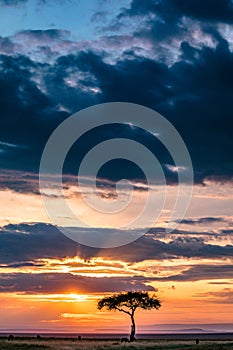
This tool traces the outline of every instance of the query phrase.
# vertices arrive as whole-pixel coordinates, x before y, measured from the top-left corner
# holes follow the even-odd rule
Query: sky
[[[232,0],[118,0],[0,0],[0,223],[0,307],[1,311],[0,330],[96,332],[128,332],[131,326],[125,314],[96,310],[97,301],[103,296],[122,291],[141,290],[157,294],[163,305],[159,311],[138,311],[136,317],[138,332],[148,332],[183,329],[187,327],[209,330],[232,330],[233,270],[233,212],[232,176],[233,122],[233,4]],[[63,171],[64,193],[74,213],[90,224],[77,229],[82,233],[91,235],[120,234],[119,221],[125,223],[138,215],[141,204],[146,201],[148,191],[143,172],[131,162],[119,159],[108,162],[98,171],[98,192],[108,205],[117,198],[116,185],[120,179],[130,180],[134,185],[133,205],[120,213],[120,217],[108,219],[87,206],[77,187],[77,170],[85,154],[101,142],[118,137],[139,142],[156,156],[166,176],[167,192],[165,207],[159,218],[145,235],[133,242],[116,248],[97,248],[83,245],[71,240],[61,233],[48,215],[42,202],[39,186],[39,168],[43,149],[54,130],[74,113],[95,105],[109,102],[127,102],[141,105],[159,112],[176,128],[186,145],[192,161],[194,177],[193,195],[185,216],[172,232],[165,230],[177,195],[178,169],[168,151],[155,136],[129,123],[103,126],[84,134],[71,148],[65,160]],[[86,173],[83,177],[86,198],[92,198],[92,178]],[[164,188],[156,182],[152,187],[159,199]],[[125,190],[123,186],[118,193],[124,202]],[[49,200],[57,200],[56,192],[48,194]]]

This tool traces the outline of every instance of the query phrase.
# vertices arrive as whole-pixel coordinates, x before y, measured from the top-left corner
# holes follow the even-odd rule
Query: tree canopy
[[[159,299],[154,295],[150,297],[148,292],[134,291],[127,292],[122,292],[111,296],[105,297],[98,301],[97,308],[100,310],[105,307],[108,311],[115,310],[128,314],[131,318],[131,324],[132,322],[131,328],[130,341],[135,340],[135,325],[134,314],[137,308],[140,308],[145,310],[158,309],[161,307],[161,303]]]

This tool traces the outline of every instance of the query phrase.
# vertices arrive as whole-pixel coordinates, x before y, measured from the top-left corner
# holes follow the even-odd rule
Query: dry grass
[[[142,349],[147,350],[195,350],[199,349],[202,350],[233,350],[233,341],[201,341],[199,345],[195,345],[193,341],[175,341],[144,340],[140,340],[134,343],[126,344],[121,344],[120,341],[104,340],[80,340],[82,341],[74,340],[53,339],[43,340],[43,339],[39,341],[31,339],[24,339],[20,338],[10,342],[5,339],[0,339],[0,350],[5,350],[73,350],[138,350]]]

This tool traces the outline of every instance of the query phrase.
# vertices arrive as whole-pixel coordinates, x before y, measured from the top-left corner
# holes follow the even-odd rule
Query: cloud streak
[[[103,278],[92,278],[81,276],[75,276],[71,274],[57,273],[32,274],[20,273],[15,274],[11,273],[2,275],[0,283],[0,292],[7,293],[14,292],[14,293],[37,294],[51,294],[75,292],[80,293],[100,293],[117,292],[131,290],[139,290],[156,291],[152,286],[146,286],[147,279],[144,280],[135,278],[123,278],[125,277],[118,278],[114,277],[114,278],[109,277]]]
[[[157,233],[159,238],[166,237],[165,230],[161,228],[153,231],[130,244],[116,248],[98,249],[80,245],[69,239],[59,232],[53,225],[42,224],[34,224],[8,225],[2,228],[0,234],[1,240],[0,257],[0,262],[9,264],[35,260],[45,258],[61,258],[78,256],[83,259],[89,259],[93,257],[102,257],[112,260],[121,260],[127,262],[138,262],[148,260],[156,260],[186,258],[219,259],[233,257],[233,245],[227,245],[224,246],[208,244],[204,242],[203,238],[186,236],[184,230],[181,237],[174,233],[175,237],[167,243],[157,238]],[[82,232],[86,231],[94,235],[99,231],[104,232],[107,236],[109,229],[91,228],[89,229],[79,228]]]

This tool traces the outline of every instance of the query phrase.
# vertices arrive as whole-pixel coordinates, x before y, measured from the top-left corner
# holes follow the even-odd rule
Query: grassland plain
[[[162,341],[154,340],[140,340],[134,343],[125,344],[121,344],[120,341],[106,340],[81,340],[81,341],[69,339],[64,340],[62,339],[48,339],[39,341],[31,339],[17,339],[10,342],[5,339],[0,339],[0,350],[70,350],[122,350],[120,349],[129,350],[138,350],[142,349],[149,350],[155,349],[156,350],[195,350],[199,349],[202,350],[228,350],[233,349],[233,341],[202,341],[197,346],[194,341],[189,340],[184,341],[180,340],[166,340]]]

